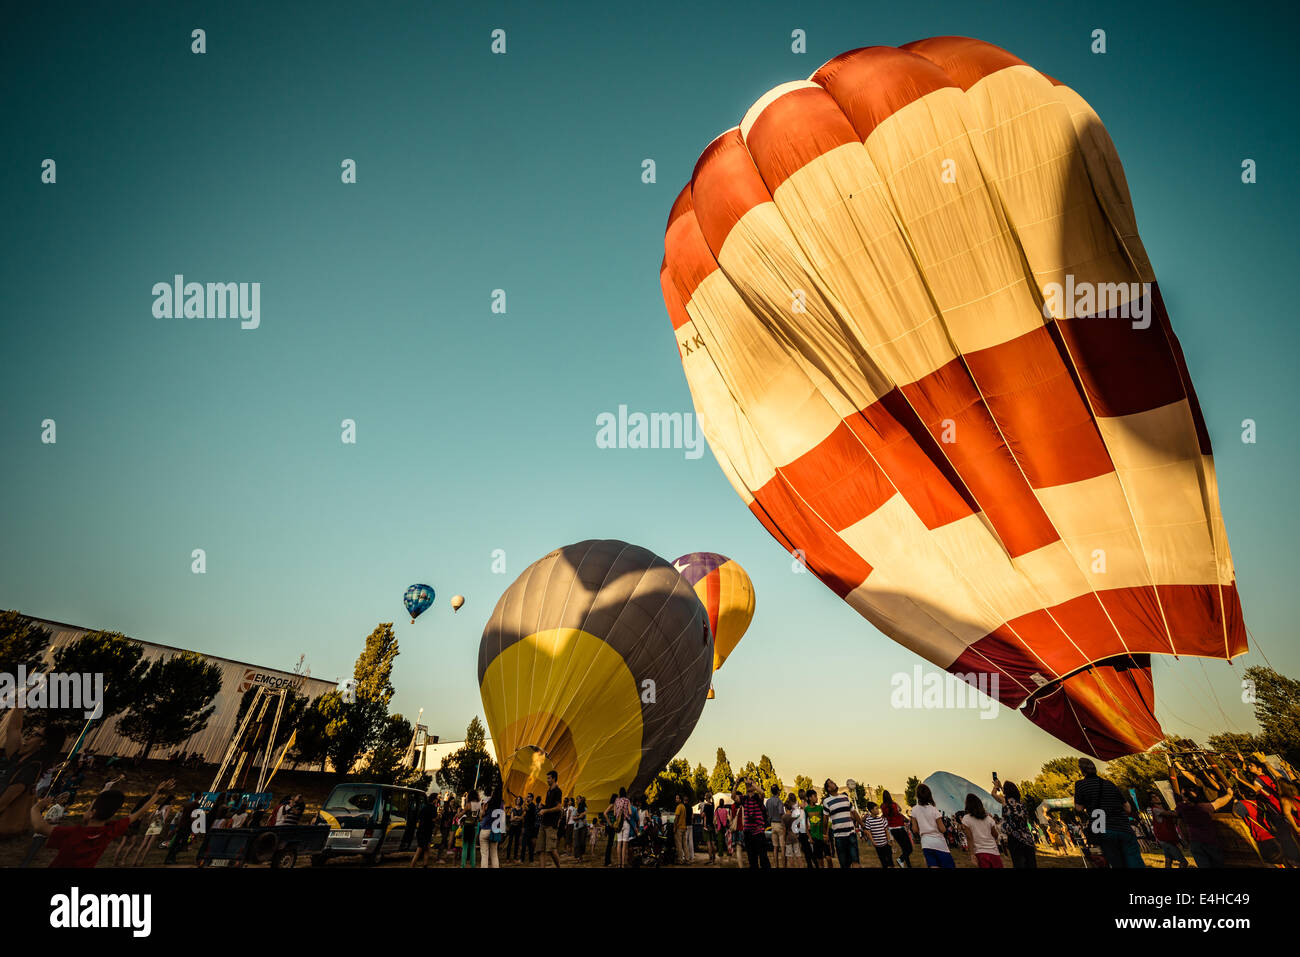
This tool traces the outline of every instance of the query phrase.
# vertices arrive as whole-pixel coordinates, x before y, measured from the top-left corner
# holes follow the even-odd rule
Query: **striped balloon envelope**
[[[755,609],[755,593],[749,576],[738,563],[720,554],[708,552],[693,552],[675,559],[673,565],[691,585],[706,609],[713,638],[713,671],[720,669],[746,632],[752,620]],[[711,688],[707,697],[715,697]]]
[[[972,39],[941,36],[903,46],[856,49],[827,62],[808,79],[774,88],[705,149],[669,215],[660,280],[700,424],[725,474],[757,518],[818,577],[885,634],[964,680],[997,682],[995,696],[1075,748],[1105,758],[1145,749],[1159,740],[1150,654],[1233,658],[1247,647],[1207,429],[1142,242],[1117,151],[1096,114],[1077,93],[997,47]]]
[[[478,675],[484,709],[506,790],[513,795],[544,794],[546,773],[556,771],[563,794],[602,801],[621,788],[642,789],[687,740],[702,711],[712,669],[713,649],[705,609],[684,579],[668,562],[646,549],[620,541],[596,539],[559,548],[528,567],[501,596],[485,628],[479,648]]]

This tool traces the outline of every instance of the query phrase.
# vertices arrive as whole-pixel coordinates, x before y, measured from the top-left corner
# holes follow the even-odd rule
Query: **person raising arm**
[[[134,823],[149,812],[175,784],[175,780],[169,779],[160,783],[146,801],[128,815],[114,820],[113,816],[126,799],[122,791],[112,790],[99,793],[94,800],[82,823],[78,825],[54,825],[44,819],[43,813],[53,800],[47,797],[33,806],[30,813],[31,824],[36,833],[47,837],[46,846],[59,851],[49,867],[94,868],[109,845]]]

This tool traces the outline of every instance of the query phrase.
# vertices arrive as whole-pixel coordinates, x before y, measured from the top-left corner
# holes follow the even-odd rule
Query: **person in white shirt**
[[[810,841],[808,835],[807,820],[803,804],[792,794],[787,796],[785,804],[787,811],[791,816],[790,832],[793,839],[788,845],[792,847],[797,843],[804,858],[806,867],[813,867],[812,852]]]
[[[687,851],[687,861],[694,861],[695,856],[694,833],[695,828],[694,825],[695,818],[693,806],[688,800],[686,805],[687,811],[687,831],[686,835]]]
[[[972,793],[967,795],[965,803],[965,811],[961,823],[968,836],[968,844],[971,854],[972,862],[981,868],[1002,868],[1003,864],[998,844],[998,830],[996,822],[976,795]]]
[[[163,832],[168,821],[172,814],[172,795],[167,795],[160,806],[153,812],[135,853],[130,862],[132,866],[140,866],[151,844],[156,843]]]
[[[53,765],[47,768],[36,785],[35,792],[38,797],[44,797],[52,784],[54,776],[56,772],[56,768]]]
[[[49,807],[43,816],[45,820],[56,824],[62,820],[67,814],[65,803],[70,799],[70,795],[66,791],[57,797],[55,803]]]
[[[941,813],[935,805],[931,790],[926,784],[920,784],[916,792],[917,803],[911,810],[911,829],[917,836],[928,868],[938,868],[951,869],[956,866],[949,849],[945,834],[946,828]]]

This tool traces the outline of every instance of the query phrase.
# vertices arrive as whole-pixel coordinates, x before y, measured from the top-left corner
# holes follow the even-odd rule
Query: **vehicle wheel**
[[[275,834],[269,831],[264,831],[257,836],[245,853],[245,857],[248,862],[261,864],[273,861],[277,853],[278,840]]]
[[[297,848],[290,846],[279,849],[276,851],[271,860],[271,867],[277,869],[291,869],[295,866],[297,857]]]

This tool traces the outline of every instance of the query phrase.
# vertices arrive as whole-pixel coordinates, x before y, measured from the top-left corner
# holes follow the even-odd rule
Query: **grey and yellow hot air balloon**
[[[688,738],[702,710],[713,667],[713,648],[706,610],[689,585],[667,561],[644,548],[616,540],[590,540],[559,548],[528,567],[500,598],[486,626],[479,650],[478,674],[485,713],[507,790],[514,795],[544,792],[546,771],[556,770],[563,793],[601,799],[623,787],[641,789]]]

